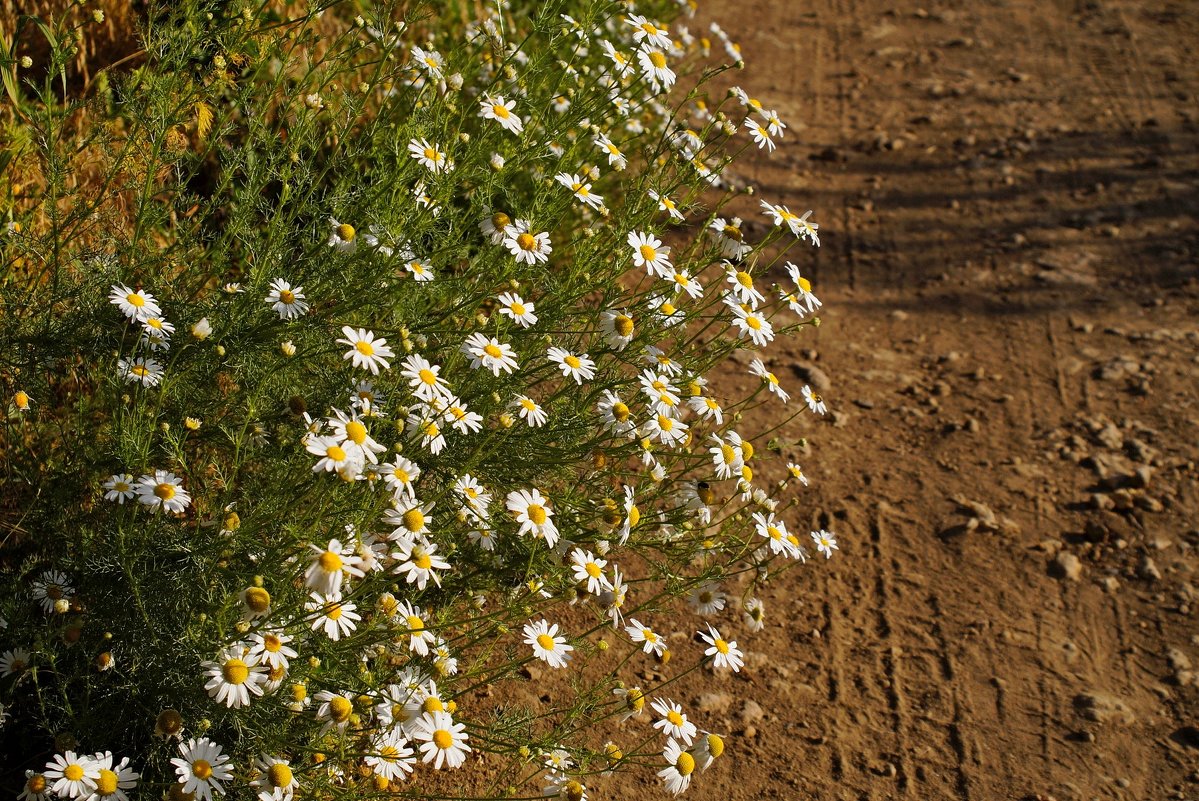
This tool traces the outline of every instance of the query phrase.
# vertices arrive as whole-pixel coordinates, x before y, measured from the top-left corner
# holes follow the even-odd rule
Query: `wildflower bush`
[[[7,781],[20,799],[374,797],[587,797],[611,770],[654,771],[676,795],[726,750],[724,734],[673,700],[717,672],[743,670],[742,641],[766,625],[757,587],[781,571],[837,547],[829,531],[793,534],[785,523],[807,481],[795,463],[765,482],[757,465],[788,452],[777,431],[795,414],[826,412],[809,387],[796,404],[759,358],[750,361],[751,391],[729,397],[735,350],[757,350],[810,324],[820,304],[787,249],[819,241],[809,218],[763,200],[759,242],[725,208],[753,193],[733,181],[730,165],[742,152],[774,148],[786,124],[744,92],[712,89],[742,56],[716,25],[691,34],[686,4],[597,0],[239,5],[186,0],[150,5],[139,24],[139,51],[80,87],[68,85],[68,66],[101,14],[73,7],[55,17],[20,19],[4,44],[6,224],[3,246],[0,380],[6,385],[0,659]],[[768,403],[771,430],[742,431],[746,413]],[[45,64],[19,55],[36,40]]]

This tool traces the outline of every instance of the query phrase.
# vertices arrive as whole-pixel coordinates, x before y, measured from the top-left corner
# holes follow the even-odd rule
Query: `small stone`
[[[910,316],[907,312],[898,309],[890,311],[890,315],[891,319],[902,322],[908,320]]]
[[[747,739],[751,739],[756,738],[758,733],[756,727],[750,725],[745,727],[742,733],[743,737]]]
[[[808,384],[818,392],[826,392],[831,389],[832,383],[827,374],[821,369],[814,365],[800,362],[792,365],[792,370],[798,378]]]
[[[1166,654],[1167,662],[1171,670],[1178,671],[1190,670],[1193,665],[1189,657],[1179,649],[1175,648],[1169,648]]]
[[[1120,586],[1119,580],[1113,576],[1101,578],[1100,583],[1104,590],[1110,593],[1116,592]]]
[[[731,696],[725,693],[704,693],[699,698],[696,705],[700,711],[711,714],[719,714],[725,712],[729,707],[732,701]]]
[[[1082,572],[1082,565],[1078,557],[1071,553],[1062,551],[1049,563],[1049,573],[1056,578],[1072,581],[1078,581]]]
[[[1148,487],[1152,476],[1152,468],[1146,465],[1140,465],[1134,471],[1129,482],[1132,487],[1142,489]]]
[[[1074,699],[1073,704],[1079,715],[1085,719],[1100,723],[1106,723],[1131,724],[1135,722],[1135,716],[1131,709],[1120,699],[1104,693],[1096,692],[1078,694]]]
[[[1138,565],[1137,574],[1142,578],[1151,581],[1160,581],[1162,578],[1162,574],[1152,558],[1147,555],[1144,555]]]
[[[765,714],[763,708],[755,701],[751,699],[745,701],[737,716],[739,721],[744,724],[749,724],[760,721],[764,718]]]

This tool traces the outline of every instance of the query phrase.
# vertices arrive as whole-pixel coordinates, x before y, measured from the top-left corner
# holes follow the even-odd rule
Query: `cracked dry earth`
[[[750,65],[735,78],[792,124],[779,150],[742,176],[773,201],[816,210],[824,247],[798,258],[825,304],[821,327],[771,351],[771,367],[794,393],[807,381],[822,390],[835,413],[820,423],[805,415],[783,433],[808,445],[790,450],[813,480],[799,527],[828,525],[840,536],[841,553],[788,574],[763,593],[772,624],[762,634],[742,637],[751,669],[683,697],[705,724],[730,734],[729,753],[687,791],[692,799],[1199,799],[1199,493],[1196,488],[1199,429],[1198,74],[1189,52],[1199,44],[1199,12],[1188,2],[1084,2],[997,0],[927,4],[859,0],[807,3],[750,0],[718,4],[715,15],[741,45]],[[648,781],[622,786],[627,798],[662,796]],[[754,197],[740,212],[763,225]]]

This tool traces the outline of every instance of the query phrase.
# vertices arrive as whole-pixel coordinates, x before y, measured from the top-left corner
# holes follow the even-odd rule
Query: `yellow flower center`
[[[547,634],[538,634],[535,641],[545,650],[554,651],[556,643],[553,638]]]
[[[325,612],[326,617],[334,621],[339,620],[343,613],[343,610],[340,604],[334,603],[327,608]]]
[[[319,566],[326,572],[331,573],[335,573],[341,570],[343,566],[343,561],[339,554],[332,551],[326,551],[321,553],[318,559]]]
[[[741,472],[743,480],[747,482],[752,482],[753,476],[753,472],[751,468],[747,465],[743,465]]]
[[[350,242],[354,240],[356,232],[353,226],[344,223],[337,226],[336,231],[336,235],[342,240],[346,242]]]
[[[114,771],[107,769],[101,769],[99,775],[96,780],[96,792],[98,795],[105,796],[113,795],[116,791],[118,786],[118,776]]]
[[[640,26],[643,31],[647,34],[651,36],[657,35],[658,29],[651,23],[647,21]]]
[[[131,293],[126,296],[126,301],[131,305],[135,307],[140,308],[145,305],[145,300],[139,293]]]
[[[723,229],[724,235],[736,241],[743,241],[743,235],[741,231],[738,227],[731,225],[726,225]],[[742,280],[739,276],[738,281]]]
[[[581,362],[579,358],[573,355],[567,355],[563,360],[570,368],[575,369],[579,369],[581,365]]]
[[[352,705],[350,701],[344,697],[339,695],[332,697],[329,701],[329,713],[332,720],[338,723],[342,723],[348,721],[352,713]]]
[[[415,616],[407,616],[406,619],[407,625],[411,632],[415,633],[423,631],[425,627],[422,618]]]
[[[336,462],[340,462],[346,459],[347,455],[344,449],[336,445],[332,445],[327,448],[326,453],[326,457]]]
[[[387,761],[392,762],[396,761],[400,755],[398,751],[394,746],[386,745],[380,748],[379,757]]]
[[[656,250],[648,244],[643,244],[639,246],[639,252],[643,259],[648,262],[652,262],[656,260],[657,256]]]
[[[250,673],[249,667],[241,659],[230,659],[222,665],[221,671],[223,677],[226,682],[231,684],[240,685],[246,682]]]
[[[176,490],[175,486],[169,483],[158,483],[154,490],[154,495],[164,501],[170,500],[176,496]]]
[[[652,64],[657,69],[661,69],[665,68],[667,63],[664,55],[659,51],[652,51],[647,55]]]
[[[492,111],[494,115],[502,119],[508,119],[511,115],[510,111],[503,105],[497,103],[492,105]]]
[[[271,599],[269,593],[265,589],[258,587],[251,587],[246,590],[244,595],[246,606],[252,611],[256,613],[263,613],[269,608]]]
[[[501,231],[512,223],[511,219],[506,213],[498,212],[492,215],[491,220],[493,227],[497,230]]]
[[[677,310],[673,304],[669,302],[665,302],[661,304],[660,309],[662,313],[668,316],[671,316],[675,314]]]
[[[685,275],[681,273],[677,273],[674,275],[674,279],[680,286],[687,287],[691,283],[689,278]]]
[[[628,524],[630,528],[636,527],[640,521],[641,515],[639,508],[635,505],[631,505],[627,513],[628,519]]]
[[[439,711],[444,711],[444,705],[440,699],[436,696],[428,696],[422,704],[422,710],[425,712],[431,713]]]
[[[720,654],[728,654],[730,649],[728,644],[724,639],[717,638],[714,642],[714,646]]]
[[[202,781],[208,780],[213,774],[213,770],[211,764],[207,761],[202,759],[198,759],[193,761],[191,765],[192,773],[196,778]]]
[[[449,749],[453,744],[453,739],[452,735],[449,731],[442,729],[438,729],[433,732],[431,740],[438,749],[443,750]]]
[[[433,148],[424,148],[423,153],[424,157],[429,160],[435,162],[439,160],[440,154]]]
[[[417,508],[413,508],[404,513],[402,517],[402,522],[405,528],[412,532],[418,532],[423,530],[425,526],[425,517],[422,511]]]
[[[767,532],[770,537],[775,540],[781,540],[783,537],[782,533],[777,527],[773,526],[767,526]]]
[[[682,752],[677,759],[675,765],[676,769],[681,776],[688,776],[695,770],[695,760],[688,752]]]
[[[437,377],[431,369],[423,368],[418,372],[418,377],[422,383],[429,385],[435,385],[437,381]]]
[[[47,781],[44,775],[40,774],[34,774],[27,779],[26,787],[32,795],[42,794],[46,789],[47,785]]]
[[[70,781],[78,781],[82,779],[84,775],[84,770],[79,764],[69,764],[63,771],[63,776]]]
[[[538,504],[530,504],[527,509],[527,515],[530,521],[539,526],[545,524],[547,517],[544,507]]]
[[[266,651],[273,653],[279,652],[283,646],[282,640],[275,634],[267,633],[263,638],[263,646]]]
[[[425,423],[423,428],[423,432],[426,437],[430,439],[434,439],[438,437],[440,433],[439,427],[432,420]]]
[[[345,431],[348,438],[357,445],[362,445],[365,441],[367,437],[367,429],[361,422],[355,421],[351,421],[345,425]]]
[[[715,734],[709,734],[707,737],[708,752],[713,757],[720,757],[724,751],[724,742],[722,738]]]
[[[357,352],[365,356],[372,356],[374,353],[374,348],[372,344],[364,340],[358,340],[354,346]]]
[[[526,307],[522,304],[518,302],[513,302],[509,307],[510,311],[517,317],[523,316],[526,312]]]
[[[683,726],[684,720],[681,714],[674,710],[670,710],[666,716],[667,721],[674,726]]]
[[[741,444],[743,459],[747,461],[753,457],[754,453],[754,449],[751,443],[747,440],[743,440]]]
[[[526,251],[533,251],[536,247],[536,238],[530,234],[526,232],[518,235],[516,239],[519,248]]]
[[[623,423],[629,419],[631,413],[627,405],[622,402],[618,402],[612,405],[612,413],[614,418]]]
[[[293,782],[293,773],[289,766],[278,762],[271,765],[267,772],[267,777],[272,786],[277,787],[287,787]]]
[[[603,572],[601,568],[594,562],[589,562],[584,565],[586,573],[591,577],[596,578],[602,576]]]
[[[657,421],[660,429],[667,432],[672,431],[674,426],[674,420],[663,415],[657,415]]]
[[[431,566],[431,559],[429,555],[422,551],[414,553],[412,560],[417,567],[422,570],[428,570]]]
[[[738,271],[735,275],[737,282],[745,288],[753,288],[753,281],[751,276],[747,273],[743,271]]]
[[[720,447],[722,458],[725,463],[730,464],[736,461],[736,453],[734,448],[727,444],[722,444]]]
[[[270,682],[278,682],[282,680],[286,674],[286,668],[281,667],[270,668],[267,675]]]
[[[643,629],[643,635],[644,639],[652,644],[658,642],[658,636],[652,630],[648,629]]]
[[[744,318],[748,327],[756,331],[761,329],[762,323],[760,319],[755,316],[751,315]]]
[[[625,700],[627,708],[633,711],[640,711],[644,706],[645,701],[644,696],[639,688],[633,688],[627,692]]]
[[[811,288],[810,282],[805,278],[801,277],[796,281],[799,288],[805,292],[810,292]]]
[[[500,358],[502,355],[502,350],[494,344],[490,343],[484,346],[483,351],[484,353],[493,358]]]
[[[290,290],[282,290],[279,294],[279,299],[283,304],[290,305],[294,303],[296,299],[295,293]]]
[[[291,685],[290,692],[293,701],[298,703],[303,701],[307,698],[306,685],[299,683]]]

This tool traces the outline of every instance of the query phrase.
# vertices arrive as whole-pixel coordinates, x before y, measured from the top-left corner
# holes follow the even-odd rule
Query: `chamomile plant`
[[[804,253],[820,241],[812,215],[758,199],[735,176],[735,159],[781,145],[788,125],[744,91],[717,91],[742,54],[717,25],[698,30],[690,4],[656,1],[220,3],[185,0],[147,8],[138,52],[72,91],[62,76],[88,23],[75,9],[17,32],[47,39],[51,62],[40,70],[2,64],[16,139],[5,162],[23,190],[8,195],[0,288],[0,381],[6,388],[0,665],[6,759],[24,799],[365,797],[600,797],[609,771],[656,772],[664,792],[683,793],[731,744],[681,701],[680,689],[750,668],[743,651],[770,621],[757,590],[782,571],[838,549],[833,532],[801,530],[802,469],[772,467],[786,420],[828,410],[811,387],[785,387],[766,361],[774,341],[820,324]]]

